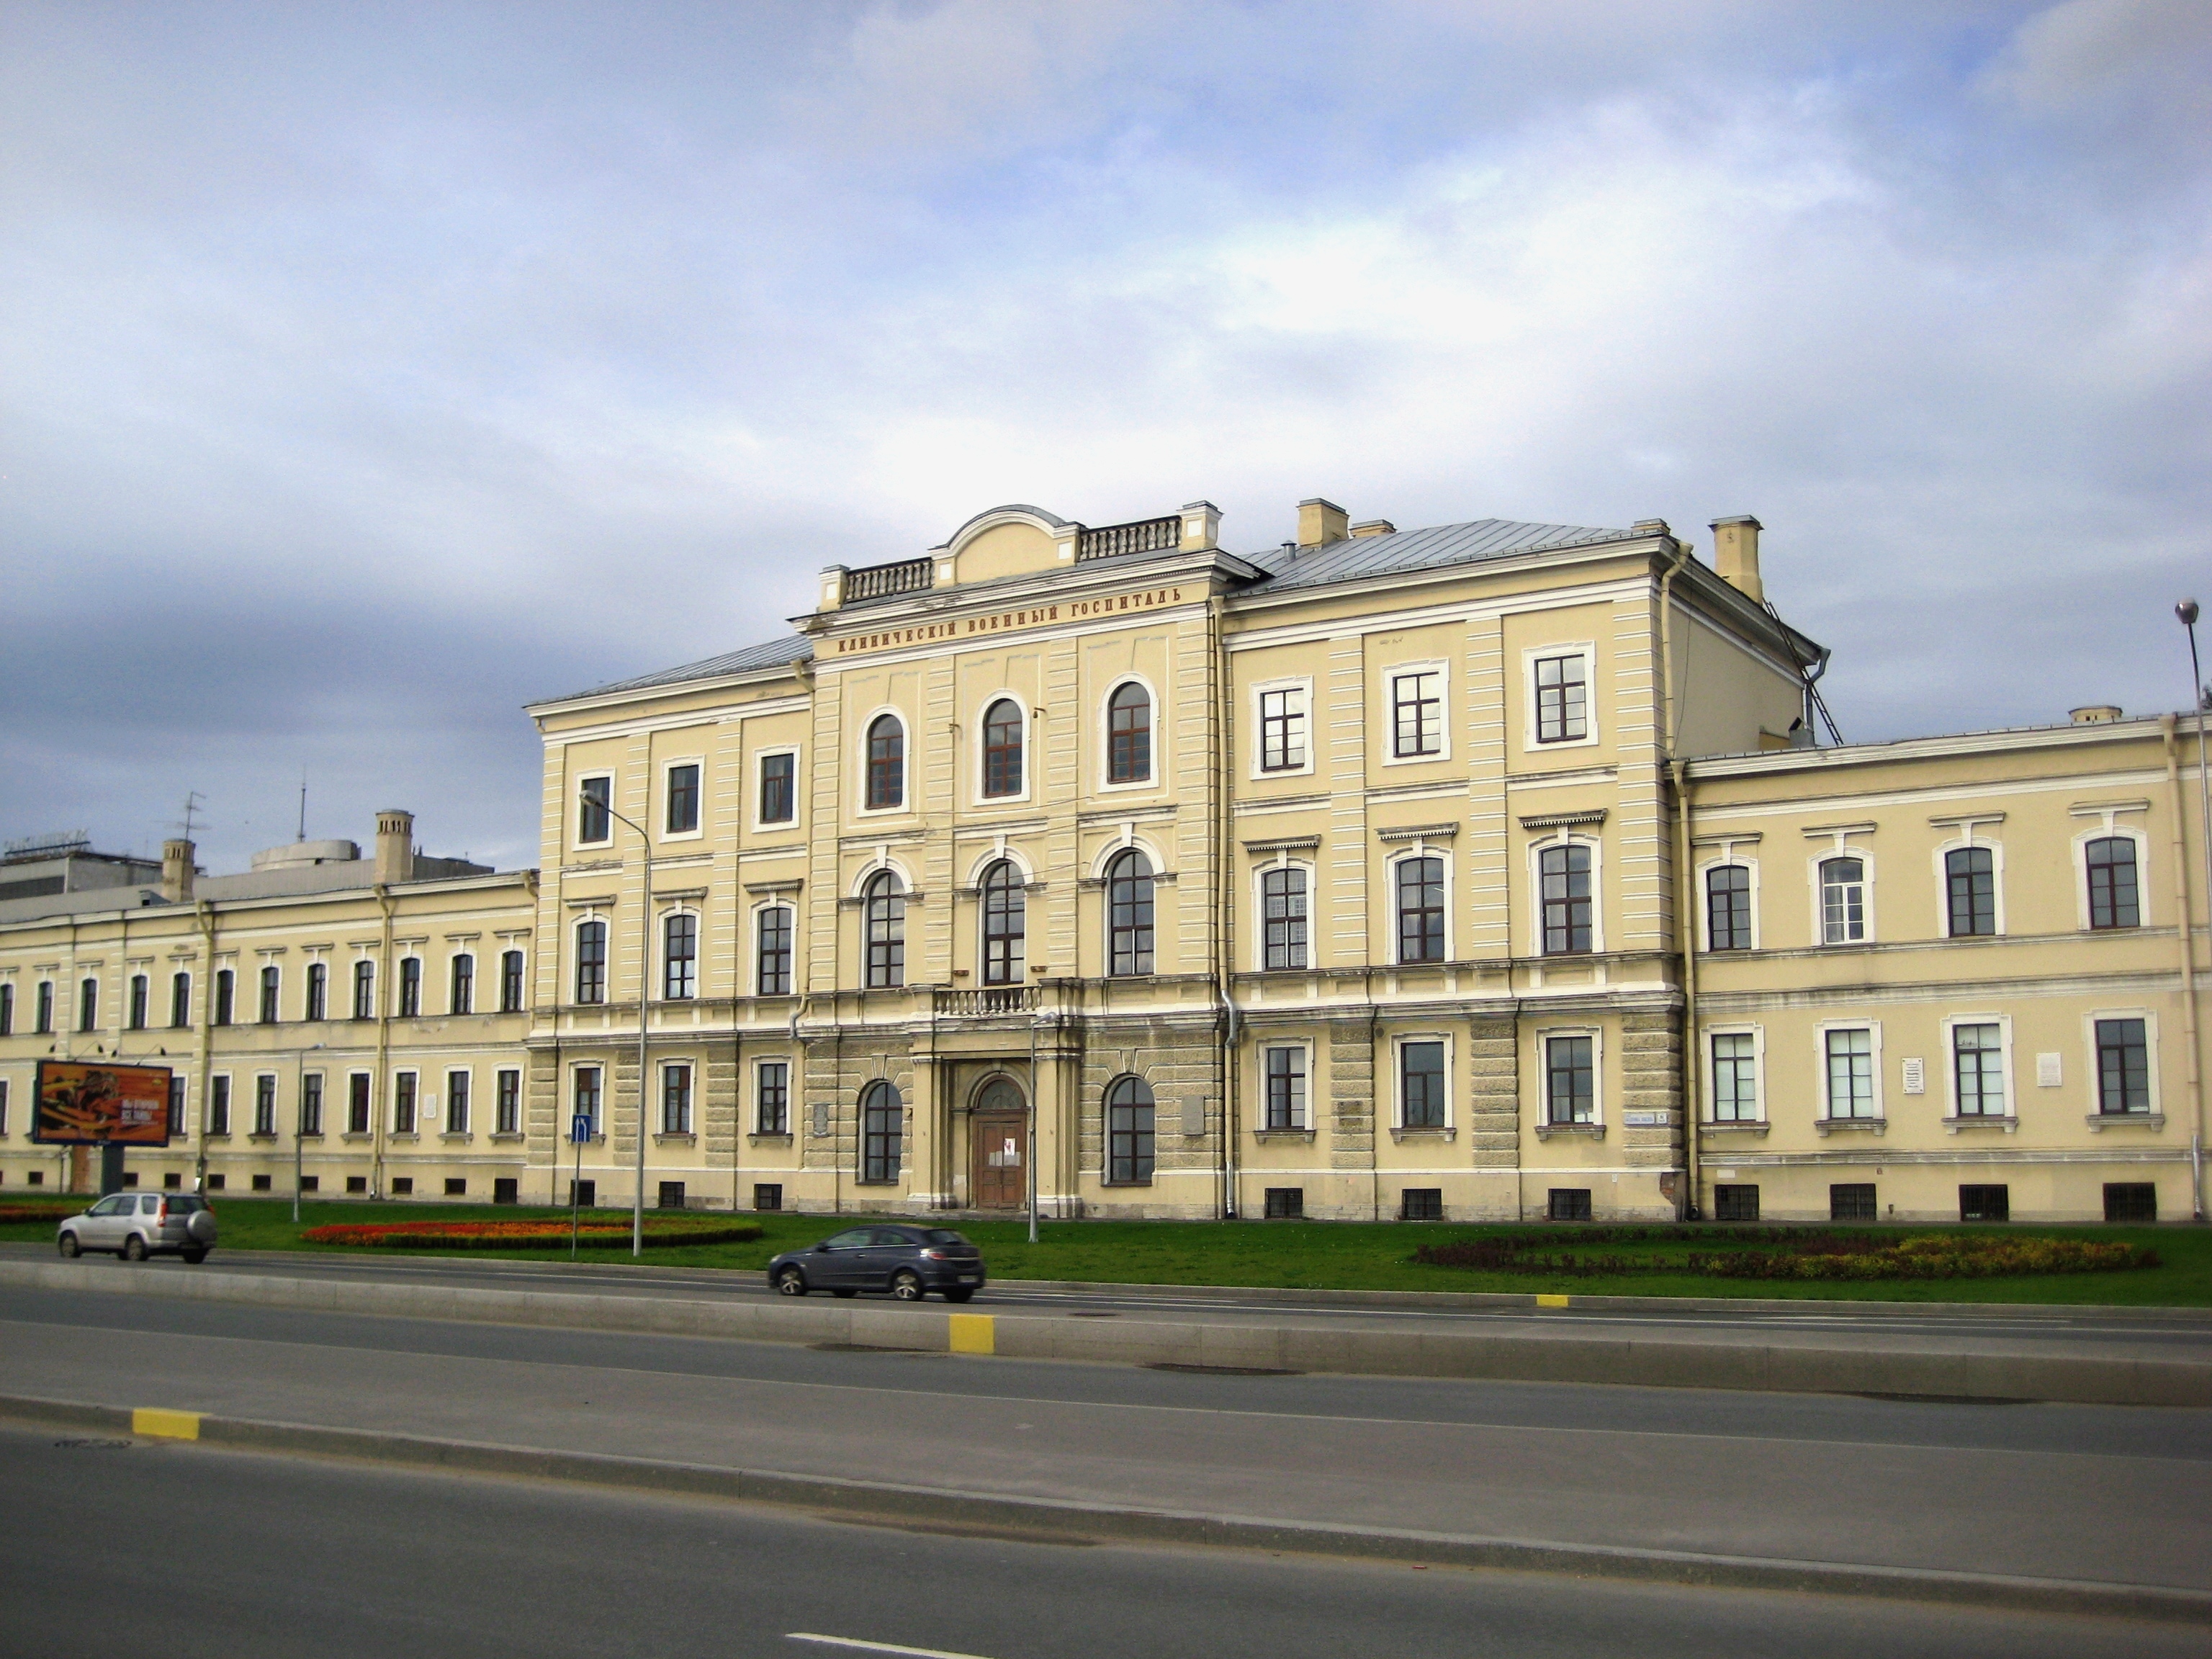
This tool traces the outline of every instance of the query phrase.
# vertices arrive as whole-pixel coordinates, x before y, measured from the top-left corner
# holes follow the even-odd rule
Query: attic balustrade
[[[1172,550],[1181,546],[1182,520],[1180,514],[1082,531],[1076,554],[1078,562],[1125,554]]]
[[[927,556],[850,570],[845,577],[844,600],[849,602],[926,590],[933,585],[933,559]]]

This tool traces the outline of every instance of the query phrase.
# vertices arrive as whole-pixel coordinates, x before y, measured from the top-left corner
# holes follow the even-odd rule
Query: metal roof
[[[1430,569],[1526,553],[1631,539],[1629,530],[1541,524],[1492,519],[1334,542],[1312,549],[1280,549],[1246,556],[1273,574],[1242,592],[1244,595],[1265,594],[1382,574]]]
[[[562,697],[544,700],[556,702],[714,678],[811,660],[814,647],[808,640],[793,635],[744,647],[716,657],[624,680],[605,684]]]

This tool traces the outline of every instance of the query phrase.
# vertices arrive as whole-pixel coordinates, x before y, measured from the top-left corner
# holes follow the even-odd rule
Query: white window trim
[[[1141,853],[1151,864],[1152,875],[1157,878],[1166,869],[1159,847],[1146,837],[1134,834],[1133,826],[1128,834],[1103,844],[1091,859],[1089,872],[1092,879],[1103,880],[1114,860],[1125,851],[1133,850]]]
[[[1527,850],[1527,868],[1530,896],[1528,956],[1546,960],[1572,961],[1601,954],[1606,950],[1605,923],[1604,844],[1601,837],[1565,829],[1529,842]],[[1589,952],[1545,952],[1541,853],[1566,844],[1583,845],[1591,850],[1591,945]]]
[[[238,1133],[235,1122],[239,1103],[233,1074],[228,1068],[210,1071],[205,1078],[204,1112],[208,1134],[234,1135]],[[223,1097],[227,1119],[220,1131],[215,1127],[214,1116],[216,1097],[220,1093]],[[2092,1033],[2092,1052],[2094,1056],[2094,1028]]]
[[[794,1100],[792,1082],[794,1064],[789,1056],[762,1056],[755,1059],[753,1064],[752,1128],[750,1133],[793,1135]],[[784,1085],[783,1129],[769,1130],[762,1127],[760,1115],[763,1091],[761,1081],[762,1068],[769,1065],[781,1065],[785,1068]]]
[[[2071,841],[2071,856],[2074,868],[2078,930],[2087,934],[2126,936],[2150,927],[2153,912],[2152,870],[2148,831],[2113,823],[2114,812],[2109,810],[2102,815],[2102,821],[2076,834]],[[2110,838],[2123,838],[2134,842],[2139,921],[2135,928],[2093,929],[2086,852],[2089,842]]]
[[[567,815],[565,826],[570,836],[568,845],[575,849],[595,848],[611,847],[615,840],[615,821],[611,814],[616,804],[616,773],[610,769],[594,769],[577,774],[564,811]],[[605,779],[608,786],[608,836],[600,839],[585,842],[580,836],[580,818],[585,787],[590,781]]]
[[[1133,671],[1114,675],[1097,704],[1098,767],[1097,789],[1103,794],[1158,790],[1163,787],[1163,760],[1164,705],[1159,692],[1146,676]],[[1146,692],[1151,705],[1150,771],[1146,779],[1120,782],[1110,781],[1111,749],[1111,699],[1123,686],[1134,684]]]
[[[971,805],[979,808],[994,808],[1030,802],[1036,790],[1036,771],[1040,758],[1036,746],[1036,722],[1028,701],[1013,690],[1001,688],[978,698],[974,719],[971,765]],[[990,710],[1002,701],[1012,702],[1020,714],[1022,735],[1022,788],[1017,793],[988,796],[984,792],[986,762],[985,723]]]
[[[1315,908],[1317,891],[1317,865],[1311,860],[1292,858],[1284,852],[1275,862],[1256,866],[1250,873],[1253,925],[1250,931],[1253,955],[1252,971],[1266,973],[1312,972],[1316,969],[1317,955]],[[1265,877],[1272,873],[1291,867],[1304,872],[1306,879],[1307,933],[1304,964],[1299,968],[1268,969],[1267,963]],[[1449,896],[1450,876],[1447,872],[1447,939],[1449,936]]]
[[[1811,911],[1810,939],[1815,949],[1845,950],[1875,943],[1879,938],[1876,893],[1877,862],[1870,848],[1850,843],[1845,836],[1837,836],[1833,845],[1816,850],[1808,859],[1808,868]],[[1862,863],[1865,928],[1863,939],[1829,943],[1826,938],[1823,915],[1821,866],[1825,862],[1838,857],[1855,859]],[[1944,937],[1940,928],[1936,937]]]
[[[486,1012],[495,1013],[502,1012],[527,1012],[530,1006],[531,973],[530,952],[527,946],[519,940],[502,941],[498,955],[499,990],[493,999],[494,1006]],[[505,957],[511,952],[521,957],[521,982],[522,994],[520,1006],[513,1011],[504,1011],[504,996]]]
[[[390,1094],[387,1102],[387,1133],[393,1135],[406,1133],[418,1135],[422,1133],[422,1122],[430,1103],[426,1100],[422,1086],[420,1068],[416,1066],[397,1068],[392,1073]],[[415,1125],[411,1130],[402,1131],[398,1126],[398,1108],[399,1102],[401,1079],[414,1079],[415,1087],[414,1094]]]
[[[750,777],[752,802],[749,827],[756,832],[770,834],[796,832],[804,822],[803,771],[800,744],[764,746],[752,752]],[[785,755],[792,757],[792,816],[788,820],[764,821],[758,816],[766,793],[763,785],[764,763],[771,757]]]
[[[695,1003],[701,999],[708,939],[704,914],[694,902],[687,900],[664,901],[654,925],[658,933],[658,963],[663,973],[663,986],[652,1000],[665,1005],[672,1003]],[[696,938],[697,948],[692,959],[694,988],[690,998],[672,999],[666,995],[666,972],[670,958],[666,930],[670,920],[679,915],[690,915],[699,922]]]
[[[1561,641],[1522,649],[1522,684],[1523,698],[1523,751],[1532,755],[1597,746],[1601,740],[1598,704],[1595,641]],[[1585,694],[1585,735],[1582,738],[1540,742],[1538,735],[1539,703],[1535,667],[1539,660],[1577,655],[1583,659]]]
[[[1390,1036],[1391,1127],[1395,1131],[1407,1132],[1404,1114],[1402,1050],[1407,1042],[1441,1042],[1443,1046],[1444,1113],[1443,1131],[1456,1130],[1455,1044],[1449,1030],[1414,1030]],[[1425,1126],[1411,1133],[1435,1133]]]
[[[916,810],[913,805],[915,768],[914,721],[905,711],[891,704],[880,704],[867,711],[857,722],[857,769],[854,782],[853,817],[859,818],[880,818],[910,815]],[[877,721],[888,715],[898,724],[902,744],[900,803],[895,806],[874,807],[866,806],[867,794],[869,735]]]
[[[1455,961],[1455,864],[1449,844],[1432,848],[1418,841],[1391,853],[1383,861],[1384,904],[1389,929],[1385,959],[1392,967],[1432,967]],[[1398,905],[1398,866],[1413,858],[1432,857],[1439,860],[1443,867],[1443,955],[1434,962],[1404,963],[1398,955],[1402,940]],[[1311,955],[1313,938],[1312,914],[1313,886],[1309,878],[1309,951]]]
[[[1946,1121],[1966,1123],[2006,1121],[2018,1117],[2017,1077],[2014,1064],[2012,1017],[1995,1012],[1968,1013],[1946,1015],[1940,1023],[1945,1080]],[[1997,1024],[2000,1029],[2000,1061],[2003,1085],[2002,1115],[1962,1114],[1959,1097],[1954,1030],[1960,1025]]]
[[[748,909],[746,945],[748,974],[746,994],[756,997],[769,995],[797,995],[801,983],[797,904],[789,896],[776,896],[761,900]],[[772,994],[761,989],[761,917],[771,909],[783,909],[791,912],[790,991]]]
[[[1248,776],[1254,781],[1314,775],[1319,746],[1312,676],[1277,677],[1255,683],[1249,687],[1251,741],[1249,745]],[[1305,740],[1305,763],[1300,766],[1271,769],[1263,768],[1265,741],[1261,716],[1262,694],[1293,690],[1303,695]]]
[[[1384,766],[1417,766],[1448,762],[1452,758],[1452,670],[1448,659],[1395,662],[1379,669],[1378,696],[1382,714],[1379,763]],[[1439,700],[1440,748],[1434,753],[1402,756],[1396,753],[1395,683],[1401,677],[1431,672],[1439,677],[1441,690]]]
[[[471,1015],[482,1012],[479,1006],[482,998],[482,979],[476,970],[481,965],[474,949],[462,949],[452,952],[447,958],[447,972],[445,1000],[447,1006],[450,1011],[456,979],[455,965],[463,959],[470,961]]]
[[[694,1057],[685,1054],[657,1058],[653,1115],[656,1134],[696,1134],[699,1108],[699,1081],[702,1075],[701,1063]],[[684,1128],[675,1130],[667,1128],[665,1120],[665,1086],[667,1072],[674,1066],[682,1066],[690,1073],[690,1085],[687,1104],[687,1121]]]
[[[2086,1113],[2090,1118],[2139,1121],[2147,1117],[2154,1119],[2162,1115],[2160,1051],[2158,1015],[2151,1007],[2139,1006],[2094,1009],[2081,1015],[2085,1058]],[[2138,1018],[2144,1022],[2148,1066],[2148,1100],[2147,1114],[2104,1114],[2100,1098],[2100,1072],[2095,1028],[2099,1020]]]
[[[1703,954],[1716,954],[1711,931],[1711,916],[1707,884],[1710,872],[1721,867],[1742,867],[1749,872],[1748,904],[1751,926],[1751,943],[1747,950],[1753,952],[1762,948],[1760,903],[1761,896],[1760,871],[1758,860],[1725,853],[1694,866],[1698,935]],[[1732,956],[1739,953],[1732,951],[1717,954]]]
[[[598,1075],[597,1108],[592,1119],[594,1140],[603,1139],[606,1133],[609,1103],[607,1097],[607,1065],[601,1061],[574,1062],[569,1066],[563,1121],[560,1127],[562,1141],[566,1142],[568,1131],[577,1112],[578,1097],[577,1083],[582,1073],[590,1072]]]
[[[1703,1028],[1700,1057],[1704,1087],[1700,1120],[1706,1124],[1768,1123],[1768,1089],[1765,1081],[1765,1033],[1763,1026],[1755,1023],[1721,1023]],[[1756,1109],[1753,1116],[1723,1120],[1717,1116],[1717,1066],[1713,1050],[1713,1039],[1721,1036],[1747,1036],[1753,1038],[1753,1076]]]
[[[1937,844],[1933,852],[1931,867],[1936,888],[1936,912],[1935,937],[1942,939],[2004,937],[2007,933],[2005,862],[2004,845],[1999,838],[1976,834],[1978,825],[1972,822],[1961,825],[1961,835]],[[1950,928],[1948,872],[1946,861],[1950,853],[1970,848],[1985,848],[1992,854],[1994,935],[1954,934]]]
[[[574,920],[569,929],[571,949],[568,1006],[574,1007],[605,1007],[613,1000],[613,952],[614,932],[611,918],[594,909],[589,909]],[[580,929],[592,923],[599,923],[605,931],[605,944],[602,963],[601,996],[597,1003],[584,1003],[578,998],[575,969],[580,966]]]
[[[1880,1020],[1847,1018],[1820,1022],[1814,1027],[1814,1098],[1818,1106],[1818,1122],[1848,1123],[1887,1122],[1885,1062],[1882,1024]],[[1829,1095],[1827,1034],[1832,1030],[1865,1030],[1870,1033],[1870,1060],[1873,1110],[1871,1116],[1837,1118],[1832,1113]]]
[[[889,873],[896,877],[900,882],[902,896],[911,898],[915,890],[915,881],[910,870],[898,857],[890,854],[886,849],[876,860],[861,866],[848,885],[848,896],[854,900],[864,899],[869,884],[878,875]]]
[[[441,1100],[441,1133],[474,1133],[478,1097],[474,1083],[474,1067],[470,1065],[448,1065],[441,1069],[444,1093]],[[465,1130],[456,1130],[451,1121],[453,1098],[452,1080],[458,1076],[466,1079],[465,1087],[468,1099],[471,1123]]]
[[[1259,1063],[1255,1068],[1256,1090],[1253,1121],[1255,1133],[1307,1132],[1314,1128],[1315,1057],[1317,1047],[1311,1038],[1285,1039],[1268,1037],[1259,1042]],[[1304,1098],[1299,1102],[1294,1121],[1285,1129],[1266,1128],[1268,1089],[1267,1052],[1277,1049],[1298,1049],[1305,1056]],[[1447,1079],[1449,1074],[1449,1057],[1447,1054]],[[1447,1086],[1448,1115],[1449,1090]]]
[[[1606,1125],[1605,1035],[1603,1026],[1586,1021],[1535,1026],[1533,1030],[1536,1124],[1540,1127],[1602,1127]],[[1592,1042],[1592,1115],[1586,1123],[1557,1124],[1550,1118],[1548,1042],[1556,1037],[1589,1037]]]
[[[704,755],[672,757],[661,763],[659,774],[660,787],[657,813],[649,813],[647,822],[659,824],[656,841],[678,842],[704,839],[707,833],[707,786],[709,769]],[[672,796],[672,773],[676,768],[689,765],[698,768],[697,813],[699,826],[689,831],[671,831],[665,829],[667,806]]]

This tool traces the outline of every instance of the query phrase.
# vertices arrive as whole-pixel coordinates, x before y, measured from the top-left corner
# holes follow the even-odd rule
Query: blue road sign
[[[579,1114],[572,1119],[571,1144],[581,1144],[588,1141],[592,1136],[592,1120],[589,1115]]]

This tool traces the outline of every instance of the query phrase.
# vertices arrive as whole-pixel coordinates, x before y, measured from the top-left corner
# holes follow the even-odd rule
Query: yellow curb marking
[[[1569,1296],[1562,1294],[1540,1294],[1534,1297],[1535,1305],[1540,1308],[1567,1308],[1571,1301]]]
[[[199,1437],[201,1417],[199,1413],[159,1408],[136,1408],[132,1413],[131,1432],[137,1436],[196,1441]]]
[[[995,1352],[995,1316],[954,1313],[949,1316],[949,1352],[993,1356]]]

